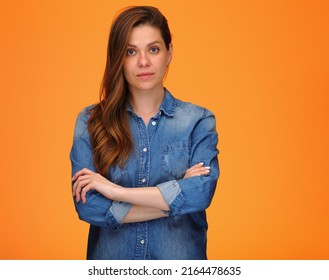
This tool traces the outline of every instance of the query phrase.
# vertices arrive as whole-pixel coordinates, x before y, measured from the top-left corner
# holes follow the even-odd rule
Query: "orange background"
[[[175,0],[161,1],[63,1],[34,1],[2,1],[0,12],[1,44],[0,84],[1,104],[1,144],[0,259],[85,259],[88,225],[78,219],[74,209],[70,191],[70,172],[69,152],[71,147],[75,118],[82,108],[98,100],[98,91],[104,68],[108,33],[114,15],[121,8],[129,5],[148,4],[156,6],[167,16],[173,34],[174,58],[165,84],[176,97],[205,106],[216,114],[218,123],[221,175],[213,203],[208,211],[209,225],[209,259],[329,259],[329,82],[329,26],[327,1],[210,1],[179,1]]]

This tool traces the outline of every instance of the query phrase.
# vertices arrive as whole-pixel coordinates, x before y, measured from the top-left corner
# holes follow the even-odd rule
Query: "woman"
[[[205,210],[210,204],[214,194],[219,173],[217,157],[217,135],[214,115],[207,109],[175,99],[163,84],[172,56],[171,36],[166,19],[157,8],[146,6],[127,8],[117,16],[112,25],[108,45],[107,61],[102,86],[100,102],[83,110],[79,115],[76,122],[73,145],[71,152],[73,192],[76,209],[80,218],[90,224],[87,259],[206,259],[206,240],[207,224]]]

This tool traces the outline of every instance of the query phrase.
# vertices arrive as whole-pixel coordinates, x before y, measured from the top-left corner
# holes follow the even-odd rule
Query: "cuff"
[[[169,216],[175,216],[179,215],[180,211],[180,207],[181,207],[185,200],[185,197],[181,190],[180,186],[176,180],[172,180],[172,181],[165,182],[157,185],[157,186],[161,193],[164,199],[168,205],[170,209],[170,211],[166,212]]]
[[[114,201],[113,202],[105,217],[108,222],[108,228],[112,230],[117,230],[121,227],[122,221],[129,211],[131,207],[131,204],[126,202],[122,202]]]

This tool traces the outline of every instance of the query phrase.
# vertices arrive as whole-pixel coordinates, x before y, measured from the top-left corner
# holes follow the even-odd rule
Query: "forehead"
[[[129,44],[141,47],[145,46],[152,42],[156,41],[162,44],[164,44],[164,42],[159,29],[149,25],[140,25],[133,28],[132,31],[131,35],[128,42]]]

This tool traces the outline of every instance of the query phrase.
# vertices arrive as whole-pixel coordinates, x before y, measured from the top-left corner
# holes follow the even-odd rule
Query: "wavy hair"
[[[100,90],[100,101],[92,108],[90,117],[88,121],[88,130],[90,135],[91,145],[94,156],[94,162],[97,172],[107,178],[109,167],[118,165],[123,167],[134,147],[128,120],[127,109],[129,94],[128,85],[123,73],[123,65],[126,55],[130,36],[133,28],[139,25],[146,24],[159,29],[167,49],[169,49],[171,42],[171,35],[166,18],[162,14],[157,8],[149,6],[136,6],[123,9],[115,18],[112,24],[108,42],[106,66]]]

